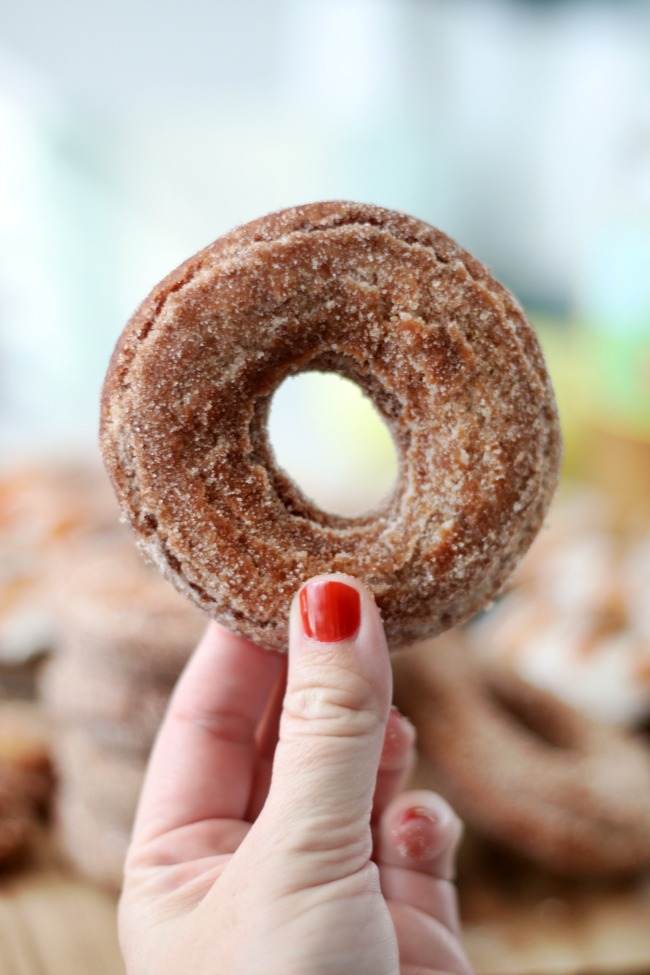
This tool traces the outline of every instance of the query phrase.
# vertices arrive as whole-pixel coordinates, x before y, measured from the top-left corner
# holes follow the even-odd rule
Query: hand
[[[373,598],[356,580],[339,575],[320,577],[303,586],[292,607],[288,660],[211,624],[177,685],[150,760],[127,862],[119,915],[120,937],[129,975],[367,975],[470,975],[470,967],[461,948],[452,875],[460,822],[441,798],[429,792],[400,793],[413,760],[414,729],[391,706],[391,670],[383,629]]]

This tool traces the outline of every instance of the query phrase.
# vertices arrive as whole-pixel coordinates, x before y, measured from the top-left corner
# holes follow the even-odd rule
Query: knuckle
[[[284,704],[284,717],[295,726],[309,725],[310,732],[321,732],[328,735],[351,737],[361,737],[375,733],[384,722],[375,693],[369,682],[359,675],[346,675],[342,677],[337,675],[337,679],[295,686],[288,689]]]

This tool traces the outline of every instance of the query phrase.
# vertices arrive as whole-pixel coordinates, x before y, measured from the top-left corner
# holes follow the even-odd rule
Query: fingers
[[[380,822],[377,855],[383,893],[387,900],[410,906],[430,916],[454,932],[459,931],[455,888],[451,882],[454,878],[456,853],[462,834],[462,824],[450,806],[439,796],[429,791],[415,790],[399,795],[385,811]]]
[[[473,969],[468,959],[458,934],[439,922],[435,917],[412,909],[398,902],[389,902],[388,906],[398,939],[400,968],[401,975],[464,975],[474,975]]]
[[[440,796],[428,791],[415,790],[396,797],[385,811],[380,823],[377,860],[379,868],[382,892],[387,901],[399,941],[401,971],[414,973],[433,969],[459,975],[471,975],[472,969],[461,943],[455,886],[451,883],[455,868],[455,856],[462,832],[462,824],[451,808]]]
[[[269,697],[284,665],[282,656],[263,650],[247,640],[232,634],[215,624],[211,624],[184,671],[175,690],[152,753],[139,807],[134,833],[134,843],[205,820],[244,818],[250,798],[256,761],[256,731],[267,707]]]
[[[372,818],[373,823],[379,822],[383,812],[390,802],[401,792],[411,775],[415,762],[415,729],[408,719],[395,708],[391,707],[386,726],[373,803]]]
[[[359,582],[341,574],[318,577],[302,587],[292,607],[287,685],[268,799],[256,826],[270,827],[282,843],[292,845],[304,853],[312,849],[337,851],[340,869],[347,871],[346,852],[368,858],[371,843],[369,825],[391,694],[391,670],[384,632],[373,598]]]

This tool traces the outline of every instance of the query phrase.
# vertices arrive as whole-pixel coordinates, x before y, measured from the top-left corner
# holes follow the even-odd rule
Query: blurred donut
[[[29,795],[24,792],[24,778],[17,770],[9,766],[0,765],[0,869],[12,865],[23,857],[30,848],[35,838],[37,821],[33,804]]]
[[[60,582],[54,599],[56,628],[59,648],[81,660],[95,660],[108,670],[112,665],[119,681],[121,672],[136,678],[154,679],[161,683],[175,681],[206,625],[205,617],[184,599],[143,560],[128,534],[69,548],[59,566]]]
[[[57,738],[55,750],[56,765],[61,781],[65,782],[65,792],[82,796],[90,814],[93,810],[101,818],[128,831],[132,825],[146,768],[145,759],[112,747],[95,738],[83,729],[68,728]]]
[[[517,568],[509,594],[467,628],[466,635],[477,655],[507,663],[529,681],[600,721],[638,727],[650,718],[650,531],[637,521],[626,529],[614,525],[605,499],[583,489],[575,489],[552,506],[547,525]]]
[[[54,828],[58,850],[70,866],[83,876],[113,892],[119,892],[122,885],[124,864],[130,839],[130,829],[117,825],[88,807],[83,798],[70,791],[62,791],[58,794]]]
[[[54,788],[54,778],[51,755],[52,745],[52,730],[51,723],[42,708],[35,702],[4,700],[0,702],[0,769],[6,770],[12,777],[14,797],[20,797],[36,811],[44,811],[48,808]]]
[[[0,867],[11,866],[30,851],[36,838],[39,815],[47,810],[53,792],[54,780],[52,771],[49,723],[35,703],[2,700],[0,704]]]
[[[135,675],[130,671],[121,669],[89,654],[83,655],[69,650],[58,655],[43,668],[39,682],[41,699],[61,730],[76,726],[91,734],[97,740],[107,746],[136,755],[147,756],[163,717],[171,693],[172,683]]]
[[[650,748],[640,739],[575,711],[550,694],[532,686],[504,667],[476,664],[460,636],[450,635],[439,641],[394,655],[395,702],[417,727],[421,752],[436,785],[457,810],[459,815],[478,830],[559,874],[592,877],[606,877],[639,872],[650,865]]]
[[[102,393],[101,446],[121,506],[142,548],[177,588],[218,621],[270,649],[286,650],[288,613],[292,595],[308,577],[335,569],[361,578],[376,595],[391,646],[405,645],[470,617],[496,593],[537,532],[557,482],[561,442],[553,394],[538,343],[518,304],[484,267],[441,232],[416,219],[374,206],[336,202],[308,205],[273,214],[231,232],[186,262],[157,286],[128,323],[114,352]],[[369,395],[391,429],[399,457],[399,474],[393,494],[367,515],[348,519],[318,510],[276,466],[265,428],[271,397],[284,378],[304,370],[334,371],[354,381]]]
[[[58,459],[16,464],[0,470],[0,664],[4,668],[1,677],[11,678],[10,669],[53,649],[54,634],[49,601],[50,568],[62,550],[79,538],[92,538],[118,530],[119,510],[105,473],[97,464]],[[28,672],[20,682],[20,690],[30,689]]]

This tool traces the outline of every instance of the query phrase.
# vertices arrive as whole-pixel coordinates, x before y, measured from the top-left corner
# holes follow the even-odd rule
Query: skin
[[[462,825],[448,805],[433,792],[402,792],[412,766],[415,736],[412,726],[391,707],[391,669],[383,628],[372,597],[357,580],[336,574],[319,579],[337,579],[357,588],[361,597],[361,628],[349,642],[320,643],[304,635],[296,598],[292,608],[288,657],[272,654],[212,623],[179,681],[151,757],[127,862],[119,915],[120,939],[129,975],[345,975],[472,975],[460,942],[452,869]]]

